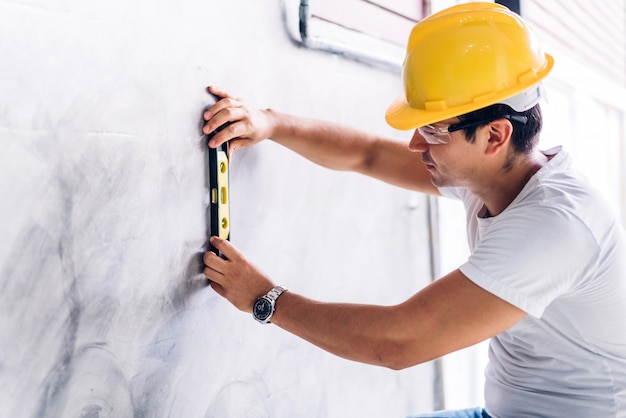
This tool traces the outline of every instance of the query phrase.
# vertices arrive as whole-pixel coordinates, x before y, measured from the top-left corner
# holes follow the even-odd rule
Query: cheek
[[[455,154],[455,150],[450,148],[447,143],[440,145],[432,145],[429,147],[428,154],[431,159],[439,165],[448,165],[453,163],[458,158]]]
[[[429,153],[430,157],[435,164],[440,172],[450,174],[455,174],[462,175],[462,173],[468,169],[468,164],[471,160],[470,150],[461,147],[457,148],[453,147],[447,147],[444,145],[439,146],[431,146]]]

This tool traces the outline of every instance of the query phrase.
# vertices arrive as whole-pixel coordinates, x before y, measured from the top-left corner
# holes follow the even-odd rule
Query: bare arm
[[[430,175],[420,159],[421,154],[410,151],[407,144],[361,131],[347,126],[325,121],[294,116],[269,109],[264,110],[248,107],[242,101],[231,96],[225,92],[210,86],[211,92],[223,98],[204,112],[206,122],[203,132],[208,134],[226,122],[233,122],[230,126],[217,134],[210,146],[217,146],[230,139],[230,152],[256,144],[266,138],[270,138],[315,163],[330,169],[352,171],[364,174],[401,187],[432,194],[439,194],[430,181]]]
[[[272,323],[330,352],[347,359],[399,369],[434,359],[448,353],[477,343],[500,333],[524,318],[526,313],[474,284],[459,271],[455,271],[426,287],[403,303],[393,306],[382,306],[317,302],[288,291],[278,299]],[[250,312],[255,299],[273,288],[273,282],[248,262],[229,242],[214,238],[212,243],[227,256],[228,260],[224,260],[211,253],[205,254],[206,274],[213,282],[211,287],[244,312]]]

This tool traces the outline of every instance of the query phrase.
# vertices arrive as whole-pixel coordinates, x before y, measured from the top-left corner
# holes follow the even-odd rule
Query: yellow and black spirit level
[[[210,205],[210,215],[209,236],[219,236],[220,238],[228,240],[230,237],[230,214],[229,205],[230,201],[229,190],[229,169],[228,144],[224,143],[216,148],[209,147],[208,159],[209,171]],[[225,124],[216,129],[208,136],[208,140],[225,127],[229,124]],[[214,247],[210,246],[210,250],[221,256],[221,255]]]

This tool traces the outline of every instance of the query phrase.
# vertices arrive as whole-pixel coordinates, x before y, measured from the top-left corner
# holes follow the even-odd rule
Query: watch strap
[[[288,289],[281,286],[276,286],[268,292],[265,296],[268,299],[274,302],[275,302],[278,297],[284,292]]]

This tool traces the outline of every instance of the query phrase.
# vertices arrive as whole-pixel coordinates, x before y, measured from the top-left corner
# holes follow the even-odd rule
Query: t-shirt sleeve
[[[558,297],[572,291],[591,275],[598,258],[599,248],[593,235],[582,221],[570,213],[555,208],[541,207],[531,212],[523,211],[509,214],[501,220],[495,219],[483,232],[479,243],[466,262],[460,267],[460,271],[471,280],[484,289],[536,317],[541,317],[550,303]]]

